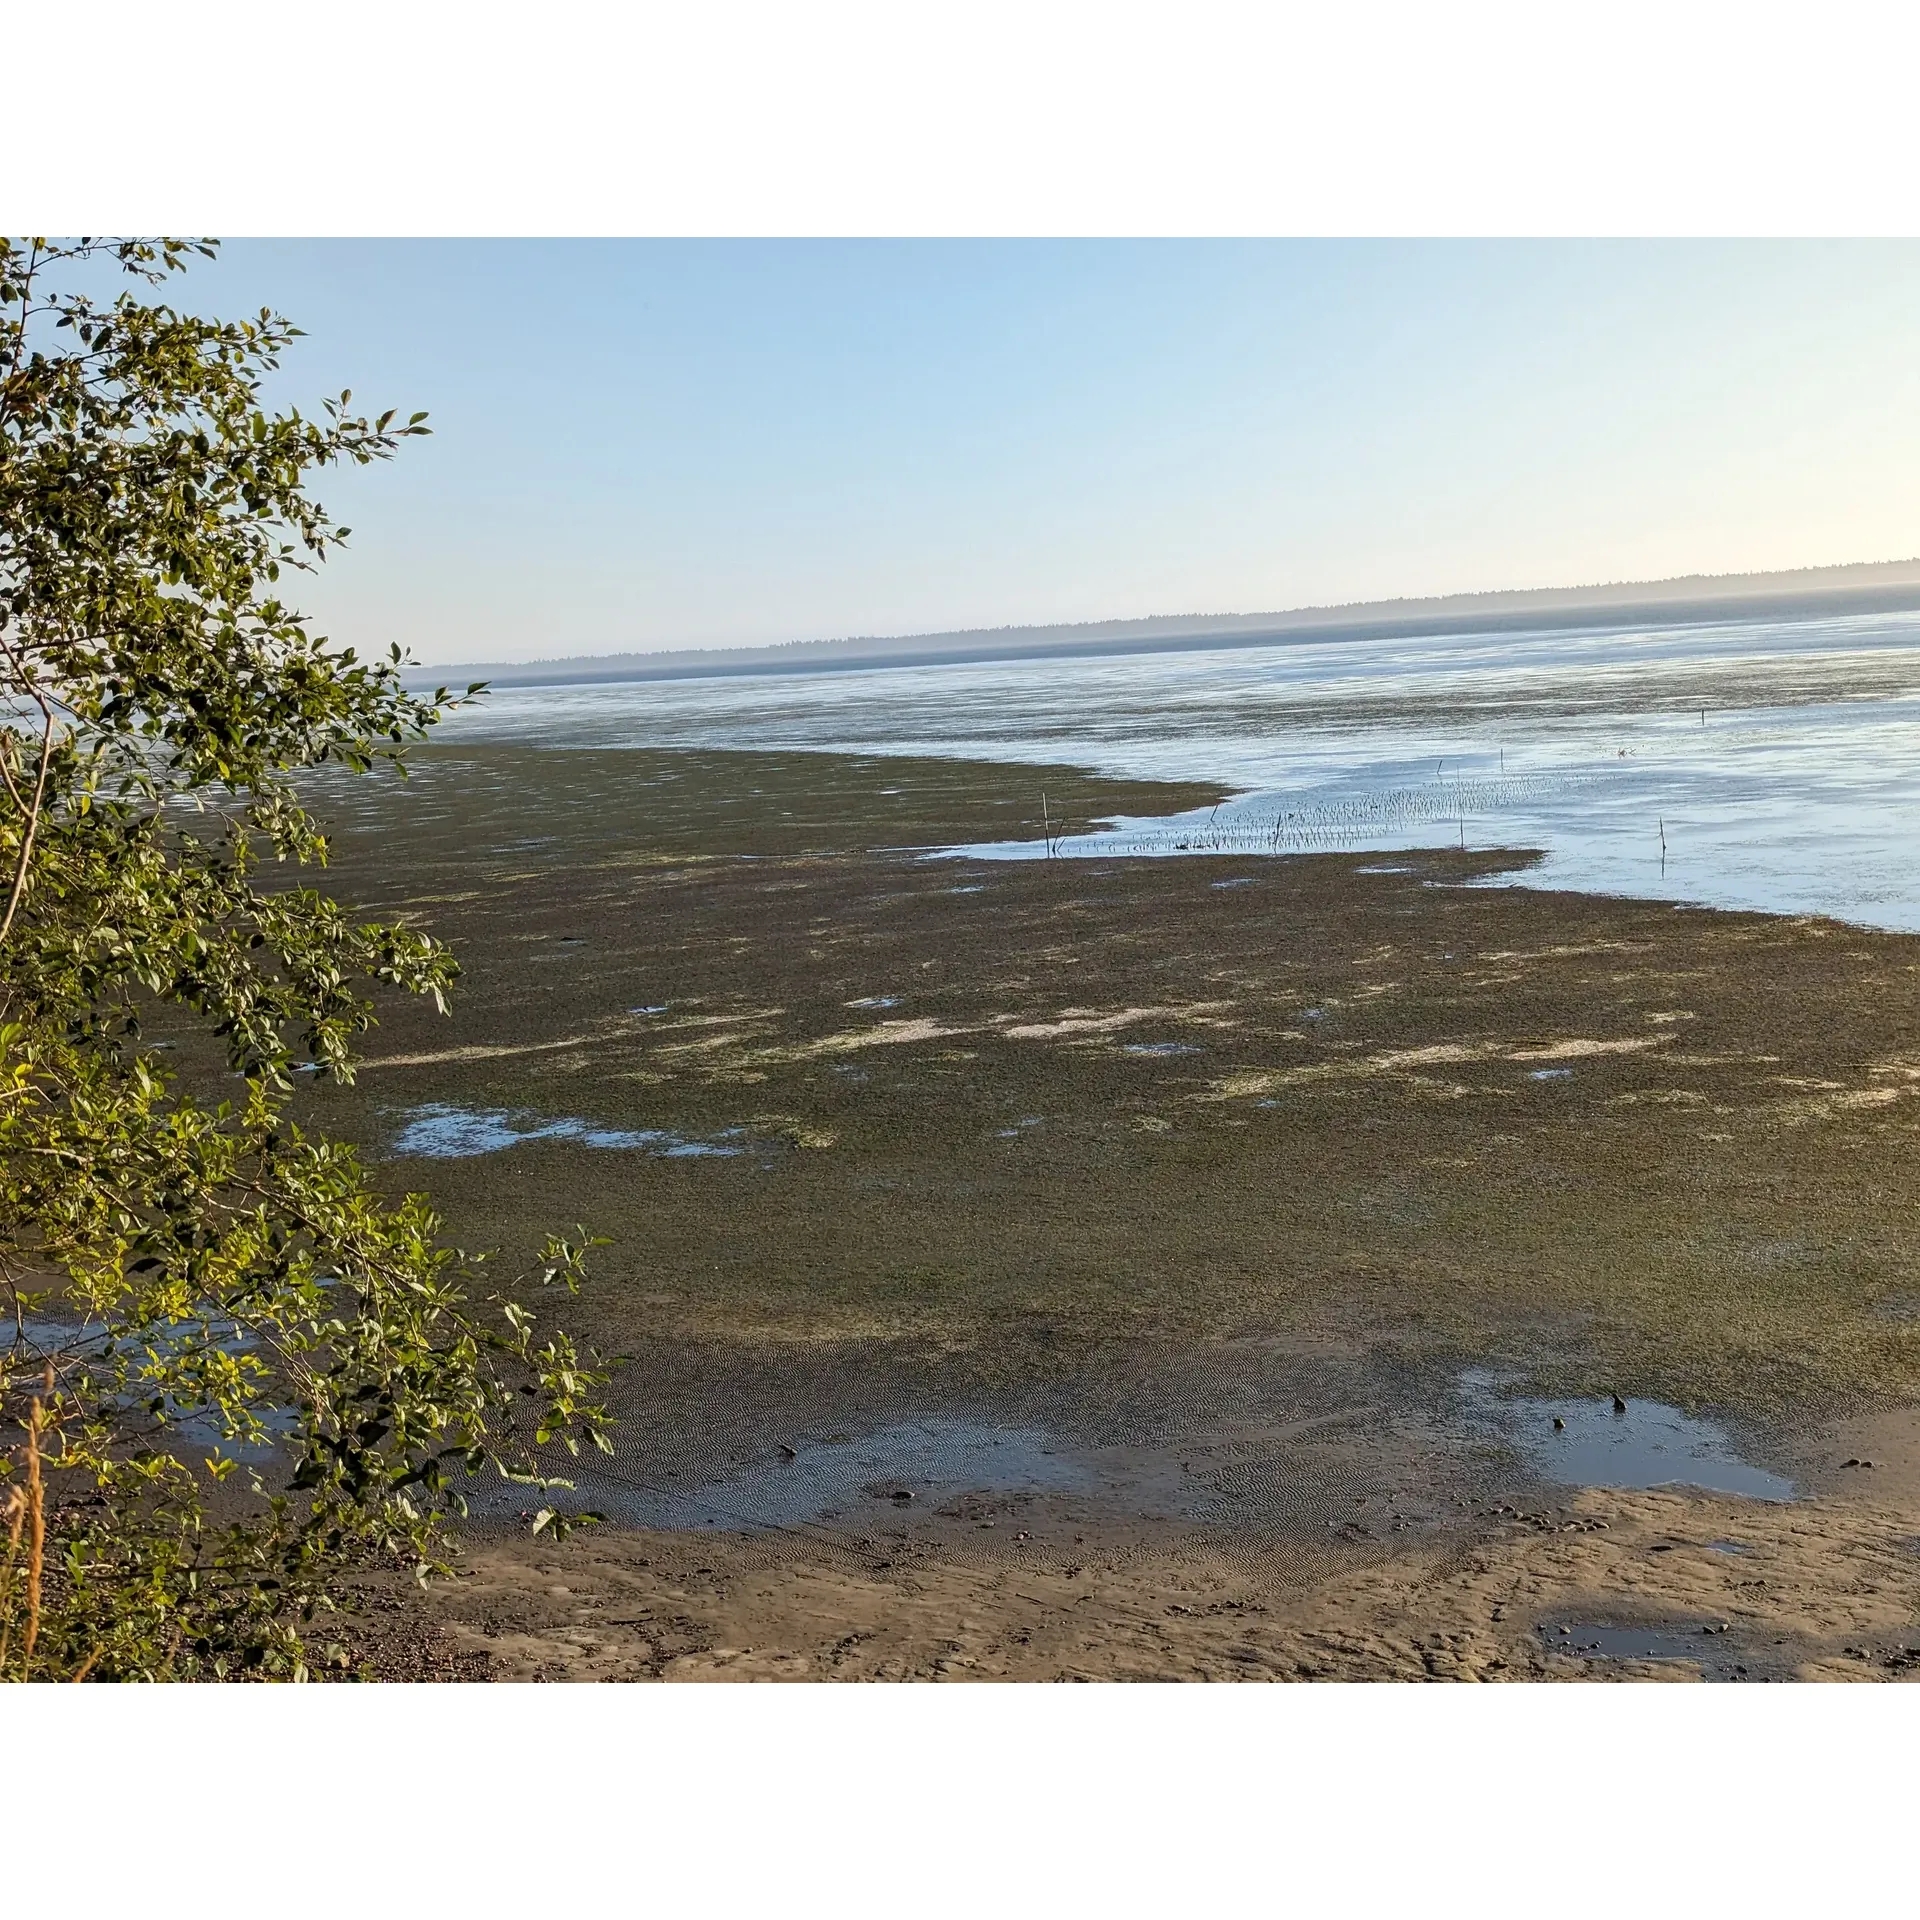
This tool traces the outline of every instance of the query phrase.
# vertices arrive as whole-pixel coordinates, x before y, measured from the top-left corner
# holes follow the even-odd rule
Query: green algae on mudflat
[[[477,1160],[395,1164],[395,1183],[429,1187],[461,1242],[525,1248],[576,1219],[611,1237],[581,1312],[607,1343],[631,1351],[656,1332],[754,1344],[885,1338],[963,1356],[987,1373],[1131,1339],[1192,1344],[1263,1331],[1330,1331],[1440,1363],[1490,1357],[1554,1392],[1622,1390],[1765,1413],[1910,1393],[1920,1375],[1919,1267],[1908,1231],[1920,1096],[1920,939],[1843,926],[1487,885],[1525,852],[981,863],[924,858],[919,848],[1040,833],[1042,788],[1049,818],[1174,812],[1207,793],[1053,769],[831,754],[561,750],[476,744],[429,751],[413,781],[327,788],[343,894],[408,914],[455,944],[465,969],[453,1020],[389,1005],[358,1086],[302,1094],[326,1125],[387,1154],[405,1110],[429,1103],[577,1118],[584,1127],[748,1139],[752,1152],[694,1162],[594,1151],[562,1132]]]

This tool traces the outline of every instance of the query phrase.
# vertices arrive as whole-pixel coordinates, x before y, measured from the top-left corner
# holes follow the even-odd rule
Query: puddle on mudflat
[[[16,1349],[19,1354],[71,1355],[103,1346],[108,1337],[106,1326],[91,1319],[78,1322],[22,1312],[17,1324],[17,1335],[24,1345]],[[0,1346],[12,1345],[15,1335],[15,1326],[9,1325]]]
[[[673,1132],[651,1129],[629,1130],[599,1128],[575,1117],[541,1123],[522,1113],[501,1109],[470,1109],[430,1102],[412,1109],[392,1148],[393,1157],[457,1158],[484,1155],[533,1141],[562,1139],[598,1149],[638,1150],[669,1158],[730,1157],[744,1153],[744,1146],[726,1143],[738,1135],[739,1129],[729,1129],[711,1141],[692,1140]]]
[[[1641,1489],[1679,1485],[1779,1503],[1796,1498],[1794,1482],[1742,1461],[1724,1428],[1663,1403],[1638,1399],[1616,1414],[1610,1401],[1514,1398],[1501,1393],[1501,1380],[1482,1369],[1461,1374],[1458,1388],[1473,1423],[1492,1428],[1545,1478],[1566,1485]]]
[[[1708,1543],[1709,1550],[1722,1554],[1744,1556],[1751,1555],[1754,1550],[1750,1544],[1728,1539],[1717,1539]]]
[[[956,896],[982,893],[986,890],[984,885],[972,884],[949,887],[943,891]]]
[[[1196,1045],[1171,1042],[1151,1043],[1129,1043],[1122,1046],[1121,1051],[1128,1054],[1161,1057],[1199,1054],[1203,1050]]]
[[[1567,1080],[1574,1076],[1571,1068],[1543,1068],[1529,1071],[1528,1079],[1541,1082]]]
[[[631,1007],[627,1010],[630,1015],[641,1016],[655,1016],[663,1014],[669,1010],[668,1005],[664,1003],[655,1005],[643,1005]]]
[[[1223,890],[1240,888],[1252,885],[1254,880],[1249,876],[1231,878],[1210,883],[1213,890]]]
[[[678,1530],[752,1530],[827,1521],[861,1523],[899,1512],[929,1511],[958,1496],[1083,1491],[1092,1484],[1086,1469],[1054,1452],[1051,1437],[1036,1429],[995,1427],[961,1419],[927,1418],[858,1435],[795,1441],[792,1456],[751,1462],[721,1476],[685,1485],[644,1485],[616,1470],[582,1469],[581,1497],[627,1525]]]
[[[271,1458],[279,1451],[280,1443],[298,1430],[298,1415],[290,1408],[270,1407],[260,1410],[263,1437],[257,1440],[227,1437],[220,1417],[210,1410],[181,1415],[176,1412],[169,1427],[155,1432],[150,1445],[226,1456],[240,1462],[261,1463]]]
[[[898,997],[890,995],[881,995],[847,1001],[844,1005],[851,1009],[876,1010],[891,1008],[899,1004]]]
[[[1361,875],[1405,875],[1416,872],[1415,867],[1404,865],[1364,865],[1354,868],[1354,873]]]
[[[1743,1650],[1727,1642],[1728,1628],[1721,1622],[1680,1623],[1661,1626],[1626,1626],[1579,1622],[1544,1623],[1538,1631],[1545,1650],[1578,1657],[1640,1662],[1684,1662],[1698,1667],[1702,1679],[1709,1682],[1734,1680],[1748,1676],[1749,1662]]]
[[[1040,1126],[1042,1122],[1039,1117],[1031,1116],[1020,1119],[1011,1127],[998,1130],[996,1137],[1004,1139],[1018,1138],[1027,1131]]]
[[[131,1392],[119,1401],[120,1410],[133,1424],[144,1444],[172,1453],[201,1457],[215,1452],[241,1462],[257,1463],[273,1457],[281,1441],[297,1429],[298,1418],[292,1408],[267,1404],[257,1410],[263,1434],[258,1440],[227,1437],[220,1416],[211,1409],[183,1411],[176,1399],[167,1399],[165,1423],[147,1418],[153,1409],[145,1391]],[[108,1353],[109,1330],[102,1324],[23,1314],[18,1327],[30,1353],[99,1359]],[[199,1323],[184,1319],[171,1330],[165,1322],[119,1338],[120,1352],[196,1346],[201,1336]],[[230,1355],[257,1348],[256,1338],[229,1325],[229,1332],[213,1342],[217,1352]]]

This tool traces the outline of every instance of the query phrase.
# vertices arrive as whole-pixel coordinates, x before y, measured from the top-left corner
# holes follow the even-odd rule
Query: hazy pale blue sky
[[[1172,613],[1251,611],[1342,600],[1920,555],[1920,243],[245,242],[175,292],[215,312],[273,304],[309,331],[287,365],[281,397],[308,400],[347,384],[369,405],[429,409],[436,432],[390,466],[333,478],[322,492],[355,528],[354,545],[305,596],[327,631],[362,644],[401,640],[427,661],[494,659]]]

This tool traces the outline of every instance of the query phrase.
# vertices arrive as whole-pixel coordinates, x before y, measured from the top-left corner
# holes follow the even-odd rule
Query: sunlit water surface
[[[1318,851],[1391,852],[1450,846],[1541,849],[1545,857],[1520,883],[1732,907],[1828,915],[1885,928],[1920,931],[1920,613],[1899,612],[1830,619],[1379,640],[1210,651],[500,691],[448,723],[447,736],[586,746],[695,746],[927,755],[1031,764],[1068,763],[1122,777],[1217,781],[1235,792],[1221,807],[1166,819],[1076,823],[1054,849],[1061,857]],[[1042,847],[1028,841],[966,849],[995,859],[1042,858]]]

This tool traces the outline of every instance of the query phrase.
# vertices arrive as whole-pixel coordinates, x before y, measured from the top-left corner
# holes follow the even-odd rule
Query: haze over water
[[[840,751],[1076,765],[1119,776],[1219,781],[1236,794],[1215,810],[1070,834],[1057,848],[1065,857],[1310,851],[1395,852],[1438,847],[1541,849],[1545,860],[1518,877],[1522,884],[1837,918],[1894,930],[1920,930],[1920,611],[1824,619],[1471,635],[501,691],[447,723],[444,739],[506,739],[565,746],[671,746]],[[1040,858],[1035,842],[969,849],[996,858]]]

